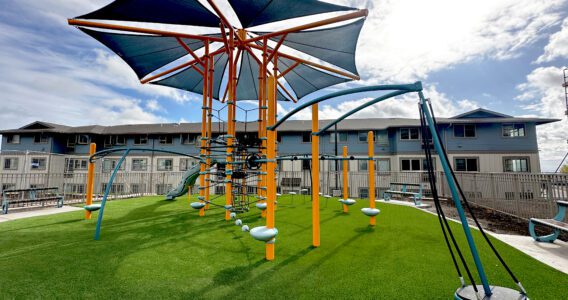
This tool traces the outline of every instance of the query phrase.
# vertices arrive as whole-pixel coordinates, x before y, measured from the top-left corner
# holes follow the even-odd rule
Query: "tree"
[[[562,166],[560,170],[560,173],[568,174],[568,164],[566,164]]]

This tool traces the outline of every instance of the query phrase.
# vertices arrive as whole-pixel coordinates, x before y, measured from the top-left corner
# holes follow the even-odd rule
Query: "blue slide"
[[[190,187],[194,185],[196,181],[199,176],[200,170],[200,164],[196,164],[185,172],[179,184],[174,189],[167,193],[166,200],[173,200],[177,197],[179,197],[185,194],[189,191]]]

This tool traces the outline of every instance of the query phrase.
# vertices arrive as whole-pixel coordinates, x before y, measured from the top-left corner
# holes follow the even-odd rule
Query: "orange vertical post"
[[[205,68],[203,79],[203,88],[202,111],[201,136],[200,147],[200,173],[199,180],[200,184],[199,189],[199,202],[205,202],[206,198],[205,196],[206,190],[205,172],[208,172],[207,168],[206,159],[206,149],[208,136],[207,135],[207,116],[208,110],[207,106],[208,102],[208,75],[207,68]],[[199,216],[205,216],[205,206],[199,210]],[[208,65],[208,57],[205,58],[206,65]],[[209,44],[206,44],[206,49],[208,49],[207,46]]]
[[[87,206],[92,205],[93,201],[94,183],[95,167],[95,163],[90,161],[89,160],[88,169],[87,183],[86,192],[86,204]],[[89,153],[89,157],[91,157],[95,154],[96,150],[96,146],[95,142],[90,144]],[[86,210],[85,213],[85,218],[86,220],[90,220],[92,215],[91,211]]]
[[[342,163],[343,185],[343,200],[347,200],[348,198],[348,159],[347,161],[348,155],[348,148],[347,146],[343,146],[343,159]],[[343,207],[343,212],[346,213],[349,211],[349,207],[344,202]]]
[[[228,128],[227,137],[226,164],[226,189],[225,191],[226,205],[233,205],[233,198],[232,171],[233,171],[232,162],[234,135],[234,128],[235,124],[234,120],[235,112],[234,114],[235,106],[235,78],[236,74],[235,67],[235,58],[233,53],[234,49],[234,34],[232,29],[230,30],[229,45],[229,50],[228,48],[229,55],[228,88],[227,115]],[[230,220],[230,211],[225,209],[225,220]]]
[[[274,178],[275,178],[276,160],[275,150],[276,140],[276,131],[271,130],[266,132],[268,136],[267,147],[267,181],[266,179],[267,189],[266,197],[267,199],[266,220],[267,228],[275,228],[275,212],[276,188]],[[268,97],[268,126],[273,126],[276,122],[275,110],[276,104],[276,78],[269,76],[268,79],[268,87],[267,91]],[[266,259],[270,261],[275,259],[275,243],[266,243]]]
[[[312,135],[312,142],[311,140],[312,147],[311,160],[312,164],[311,168],[312,172],[312,226],[313,239],[312,244],[315,248],[320,246],[320,224],[319,191],[319,136]],[[312,107],[312,133],[319,131],[319,119],[318,104],[314,104]]]
[[[368,155],[369,159],[368,163],[369,179],[369,197],[370,205],[369,207],[374,209],[376,207],[375,198],[375,176],[374,153],[374,136],[373,131],[368,131]],[[370,225],[376,225],[376,216],[372,216],[370,219]]]
[[[205,207],[205,211],[209,209],[210,194],[211,180],[210,172],[211,168],[211,149],[212,127],[212,118],[213,92],[214,70],[214,56],[210,56],[208,60],[208,77],[209,75],[208,83],[208,95],[207,128],[207,133],[208,141],[207,139],[206,162],[206,166],[207,172],[205,180],[206,182],[205,196],[205,200],[207,203]]]

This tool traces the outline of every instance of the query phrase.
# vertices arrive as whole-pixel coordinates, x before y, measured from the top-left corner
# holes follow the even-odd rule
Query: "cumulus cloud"
[[[563,23],[560,30],[550,36],[548,44],[544,47],[544,53],[535,61],[538,63],[549,62],[557,58],[568,58],[568,17]]]
[[[566,122],[564,114],[566,108],[564,102],[565,97],[564,94],[562,72],[563,68],[550,66],[552,67],[540,67],[534,70],[527,76],[526,81],[518,86],[520,93],[517,98],[525,110],[531,114],[541,117],[561,119],[561,121],[541,126],[538,127],[538,139],[542,164],[542,169],[546,171],[554,171],[561,160],[568,150],[567,142],[568,136],[568,122]]]

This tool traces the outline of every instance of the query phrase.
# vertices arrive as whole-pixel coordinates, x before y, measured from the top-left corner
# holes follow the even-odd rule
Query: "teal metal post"
[[[419,94],[420,100],[420,104],[424,113],[431,133],[434,146],[439,156],[452,196],[454,202],[459,215],[462,226],[473,258],[484,289],[485,295],[489,297],[492,293],[481,261],[474,241],[472,236],[471,231],[464,212],[454,178],[451,176],[451,172],[447,156],[442,150],[441,143],[433,122],[432,116],[422,92],[420,90]]]

